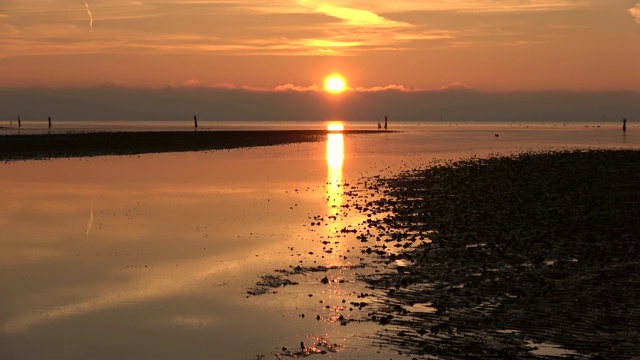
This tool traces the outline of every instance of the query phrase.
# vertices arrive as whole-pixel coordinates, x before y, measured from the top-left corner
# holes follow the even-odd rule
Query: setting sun
[[[346,83],[344,79],[341,75],[337,75],[335,74],[328,76],[325,80],[325,82],[324,87],[326,91],[333,93],[339,93],[343,92],[346,88]]]
[[[344,130],[344,126],[342,123],[338,122],[332,122],[328,124],[327,125],[327,130],[337,132],[342,131]]]

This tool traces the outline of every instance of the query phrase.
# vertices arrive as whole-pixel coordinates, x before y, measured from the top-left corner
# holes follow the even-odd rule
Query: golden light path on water
[[[342,201],[341,187],[342,179],[342,169],[344,161],[344,140],[343,135],[340,131],[344,129],[343,125],[340,123],[329,123],[327,129],[334,132],[328,134],[326,148],[326,157],[328,168],[327,190],[329,199],[329,213],[333,215],[338,212]]]
[[[334,217],[332,222],[329,218],[330,224],[328,228],[329,233],[327,234],[329,238],[334,237],[340,230],[340,221],[339,221],[342,202],[343,180],[343,167],[345,154],[344,147],[344,134],[340,131],[344,130],[343,124],[338,122],[333,122],[328,124],[327,128],[330,132],[327,137],[326,150],[327,172],[327,200],[329,217]],[[344,262],[340,244],[334,240],[333,243],[334,250],[329,258],[328,266],[341,266]]]

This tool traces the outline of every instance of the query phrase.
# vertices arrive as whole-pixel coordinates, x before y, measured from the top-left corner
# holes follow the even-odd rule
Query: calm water
[[[293,349],[319,338],[342,345],[337,352],[319,356],[331,359],[408,358],[370,344],[380,326],[369,323],[352,323],[343,327],[335,320],[345,299],[347,304],[365,289],[346,271],[333,271],[332,276],[345,278],[345,283],[320,284],[325,273],[310,273],[297,285],[277,289],[278,293],[247,297],[247,290],[264,274],[294,266],[341,266],[359,264],[359,243],[352,237],[336,237],[336,230],[365,220],[355,211],[322,227],[309,225],[318,216],[325,218],[343,203],[343,183],[356,184],[363,176],[388,175],[434,161],[547,149],[574,148],[640,148],[639,127],[630,127],[624,137],[619,126],[595,124],[585,125],[435,125],[403,124],[394,128],[403,132],[366,135],[332,136],[323,142],[223,151],[10,162],[0,164],[0,294],[0,359],[103,358],[255,359],[259,354],[271,358],[284,347]],[[332,254],[323,252],[324,241],[331,241]]]

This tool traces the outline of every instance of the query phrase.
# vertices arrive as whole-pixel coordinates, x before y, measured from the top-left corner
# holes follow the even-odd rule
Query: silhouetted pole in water
[[[387,115],[385,115],[384,129],[386,130],[387,128],[387,121],[388,123]]]
[[[18,116],[18,123],[19,129],[21,126],[21,120],[19,114]]]
[[[195,128],[198,128],[197,118],[194,114],[194,124]]]
[[[51,128],[52,126],[51,122],[51,118],[49,115],[48,120],[48,127]]]
[[[627,120],[625,117],[623,120],[623,132],[626,132],[626,124]]]

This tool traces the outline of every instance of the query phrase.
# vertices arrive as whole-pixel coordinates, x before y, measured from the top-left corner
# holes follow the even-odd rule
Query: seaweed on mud
[[[274,270],[287,276],[293,275],[304,274],[311,272],[326,272],[332,270],[356,269],[365,267],[365,264],[355,264],[353,265],[345,265],[325,266],[321,265],[317,266],[300,266],[290,267],[289,271],[288,269],[283,269]]]
[[[268,293],[273,293],[276,288],[283,286],[294,285],[298,285],[298,283],[286,278],[280,276],[272,275],[263,275],[259,277],[262,279],[255,284],[257,285],[246,292],[250,295],[262,295]]]
[[[274,289],[281,286],[298,285],[298,282],[290,280],[289,277],[296,275],[305,275],[310,272],[325,272],[338,269],[354,269],[366,267],[366,264],[358,264],[354,265],[332,266],[301,266],[299,265],[288,270],[282,268],[274,271],[283,275],[275,275],[269,274],[260,276],[260,280],[254,286],[246,291],[250,295],[263,295],[269,293],[275,293]]]

